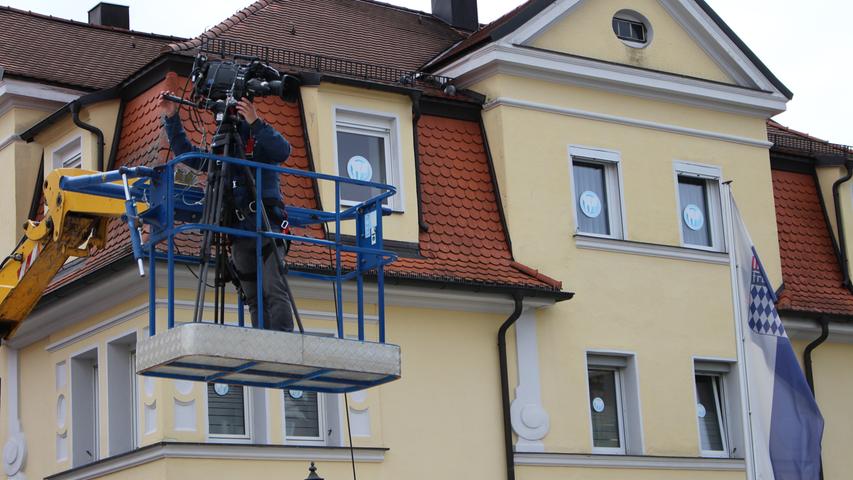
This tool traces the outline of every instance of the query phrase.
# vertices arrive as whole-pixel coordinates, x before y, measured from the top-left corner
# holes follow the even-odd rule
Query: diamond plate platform
[[[283,388],[332,393],[342,393],[360,390],[399,379],[401,374],[400,346],[307,334],[279,332],[207,323],[187,323],[138,341],[136,352],[136,370],[138,374],[156,377],[274,388]]]

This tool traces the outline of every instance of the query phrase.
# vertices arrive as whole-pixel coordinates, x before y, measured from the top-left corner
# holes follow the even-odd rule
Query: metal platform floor
[[[138,374],[155,377],[273,388],[282,388],[331,393],[343,393],[361,390],[396,380],[401,377],[401,360],[400,347],[392,344],[368,342],[324,336],[263,330],[235,326],[207,323],[185,323],[137,342],[136,369]]]

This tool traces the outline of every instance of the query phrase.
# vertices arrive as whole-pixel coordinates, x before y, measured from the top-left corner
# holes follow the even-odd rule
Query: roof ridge
[[[160,39],[185,40],[184,38],[171,35],[159,34],[151,32],[146,32],[103,25],[98,25],[80,21],[36,12],[29,10],[24,10],[5,5],[0,5],[0,11],[6,11],[14,13],[76,26],[136,36],[142,36]]]
[[[181,42],[177,42],[166,45],[163,49],[164,52],[171,51],[175,52],[189,50],[201,46],[204,38],[212,36],[214,37],[224,33],[235,24],[241,22],[250,15],[254,14],[275,2],[275,0],[256,0],[255,2],[237,11],[229,17],[193,38]],[[214,34],[209,35],[210,31]]]

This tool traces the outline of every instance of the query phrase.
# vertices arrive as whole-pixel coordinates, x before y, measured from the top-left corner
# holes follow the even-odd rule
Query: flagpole
[[[722,188],[724,201],[722,206],[730,264],[731,283],[733,303],[733,316],[735,324],[738,378],[740,392],[742,421],[744,428],[745,460],[747,476],[747,480],[756,480],[757,476],[755,469],[753,429],[752,422],[752,412],[748,387],[748,374],[746,352],[744,342],[742,302],[740,284],[740,278],[738,274],[737,255],[735,246],[734,203],[730,182],[724,182]]]

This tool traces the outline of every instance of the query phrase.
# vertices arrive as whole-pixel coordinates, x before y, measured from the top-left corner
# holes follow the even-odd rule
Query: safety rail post
[[[149,260],[149,336],[154,336],[156,332],[156,271],[155,244],[151,241],[148,248]]]
[[[167,258],[167,274],[168,296],[167,304],[168,312],[167,328],[170,329],[174,327],[175,320],[174,303],[174,291],[175,287],[174,270],[175,263],[174,252],[175,245],[174,240],[174,174],[174,167],[172,163],[168,163],[166,174],[167,191],[166,200],[166,227],[168,231]]]
[[[377,298],[378,330],[379,343],[385,343],[385,319],[384,284],[384,270],[383,261],[377,262]],[[375,203],[377,238],[378,247],[381,251],[384,247],[382,242],[383,236],[383,218],[381,201],[376,201]]]
[[[243,327],[245,326],[245,322],[244,305],[243,298],[238,289],[237,294],[237,308],[238,322],[238,326]]]
[[[261,167],[255,167],[255,191],[256,195],[255,204],[256,228],[255,234],[256,244],[255,256],[256,258],[256,286],[257,318],[258,328],[262,330],[265,328],[263,290],[263,262],[261,229],[262,219],[261,213],[263,208],[262,199]]]
[[[357,289],[357,312],[358,334],[358,338],[361,342],[365,340],[364,323],[364,301],[363,297],[364,289],[364,284],[362,266],[362,261],[363,255],[359,250],[356,255]],[[358,210],[356,217],[356,223],[355,238],[358,239],[364,232],[364,208]],[[356,240],[356,246],[360,243]]]
[[[341,253],[340,249],[341,245],[341,193],[340,183],[337,179],[335,182],[335,242],[336,276],[335,280],[336,286],[336,314],[338,338],[345,338],[344,334],[343,313],[343,294],[341,274],[342,275]]]

